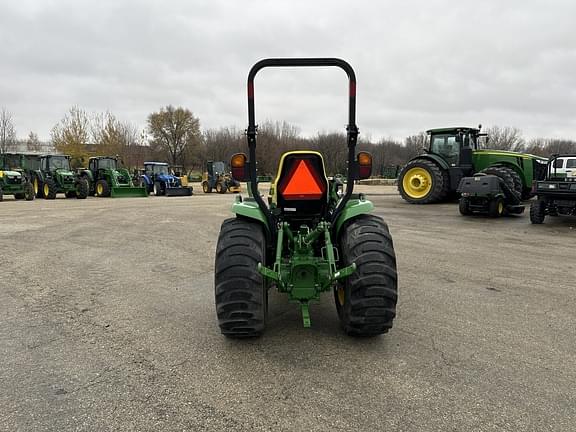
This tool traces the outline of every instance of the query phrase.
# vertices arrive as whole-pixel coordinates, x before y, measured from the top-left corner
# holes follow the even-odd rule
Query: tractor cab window
[[[218,162],[214,162],[212,167],[214,175],[223,174],[226,172],[226,167],[224,163],[225,162],[219,161]]]
[[[115,159],[111,158],[107,158],[103,159],[99,159],[97,162],[98,169],[109,169],[116,170],[117,165],[117,161]]]
[[[459,145],[456,141],[456,137],[453,135],[433,135],[431,141],[431,152],[437,154],[441,156],[451,165],[457,165],[459,157],[460,150]]]
[[[9,169],[21,169],[20,158],[18,155],[12,155],[9,154],[5,155],[5,167]]]
[[[51,171],[54,170],[59,169],[70,170],[70,166],[69,159],[66,157],[50,156],[52,157],[47,158],[47,169]]]
[[[167,165],[163,165],[153,164],[155,165],[149,165],[146,170],[152,174],[159,175],[164,175],[168,174],[168,167]]]

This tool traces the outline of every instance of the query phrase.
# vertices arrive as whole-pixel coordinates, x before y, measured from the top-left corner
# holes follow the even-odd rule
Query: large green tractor
[[[5,153],[0,155],[0,201],[3,200],[4,195],[13,195],[16,200],[24,199],[30,201],[34,199],[34,193],[32,185],[26,176],[21,164],[21,159],[19,154],[9,154]]]
[[[34,156],[24,157],[27,165],[26,171],[31,179],[36,197],[42,197],[46,199],[55,199],[58,194],[63,193],[68,198],[72,198],[85,199],[88,195],[88,185],[86,181],[75,174],[72,170],[70,164],[70,156],[66,155],[42,155],[37,162]]]
[[[98,197],[148,197],[146,187],[134,185],[132,177],[127,169],[119,167],[118,157],[108,156],[99,156],[89,158],[89,165],[88,169],[80,169],[79,172],[80,177],[86,179],[89,185],[89,193]]]
[[[248,198],[237,195],[232,210],[236,217],[223,221],[217,244],[215,262],[215,299],[218,321],[222,334],[231,337],[255,337],[265,331],[268,309],[268,290],[274,286],[300,307],[304,327],[311,326],[310,304],[319,300],[322,292],[333,292],[339,321],[348,335],[369,336],[385,333],[391,328],[396,314],[397,292],[396,260],[392,238],[383,219],[370,213],[375,206],[362,194],[353,194],[354,180],[370,177],[373,160],[368,152],[355,152],[358,132],[355,120],[356,81],[353,69],[343,60],[330,58],[312,59],[266,59],[254,64],[248,75],[248,122],[247,134],[249,157],[242,153],[234,155],[231,161],[232,177],[248,183]],[[349,79],[349,110],[347,130],[348,168],[346,190],[340,181],[327,179],[322,155],[314,151],[294,151],[286,153],[280,159],[273,195],[268,206],[258,191],[256,152],[257,130],[254,106],[254,79],[258,71],[266,67],[297,67],[302,66],[335,66],[345,70]]]
[[[531,189],[533,180],[539,180],[545,177],[547,159],[536,156],[508,151],[479,149],[479,138],[487,135],[480,132],[480,126],[476,128],[461,127],[434,129],[427,131],[429,138],[429,147],[421,154],[412,159],[402,168],[398,180],[398,189],[403,199],[410,203],[423,204],[438,202],[455,195],[461,179],[479,172],[499,176],[522,200],[532,197]]]

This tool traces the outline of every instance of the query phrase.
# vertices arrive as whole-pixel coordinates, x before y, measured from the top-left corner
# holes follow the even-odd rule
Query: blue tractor
[[[176,176],[172,173],[168,164],[163,162],[144,162],[144,170],[141,176],[142,182],[148,193],[153,193],[157,196],[165,195],[166,196],[191,196],[193,193],[193,188],[190,186],[182,186],[181,178]]]

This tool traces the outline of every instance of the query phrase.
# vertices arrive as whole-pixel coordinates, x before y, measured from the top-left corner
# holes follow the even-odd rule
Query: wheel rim
[[[103,187],[102,184],[98,184],[97,187],[97,193],[98,195],[102,195],[103,191]]]
[[[337,296],[340,306],[344,306],[345,300],[345,292],[343,287],[341,286],[340,285],[337,289]]]
[[[43,189],[45,197],[46,196],[48,196],[50,191],[49,186],[48,188],[48,184],[45,184]]]
[[[202,186],[203,188],[203,192],[207,193],[208,191],[208,185],[205,183],[204,182]]]
[[[38,186],[38,180],[36,179],[34,179],[33,187],[34,189],[34,193],[37,194],[38,194],[39,187]]]
[[[222,189],[222,187],[220,183],[219,182],[216,186],[216,191],[219,193],[221,193]]]
[[[425,197],[430,191],[432,187],[432,176],[427,169],[419,167],[415,167],[407,171],[402,180],[403,189],[408,196],[416,199]]]
[[[500,201],[498,204],[498,214],[502,215],[504,208],[504,204]]]

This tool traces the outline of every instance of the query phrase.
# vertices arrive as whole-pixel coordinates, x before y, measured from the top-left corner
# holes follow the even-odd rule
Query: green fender
[[[335,226],[335,230],[336,238],[338,238],[340,231],[342,227],[346,222],[359,216],[365,214],[369,213],[375,208],[372,202],[363,198],[358,198],[356,199],[350,199],[336,221]]]
[[[423,153],[412,159],[409,161],[411,162],[415,160],[422,159],[429,160],[435,163],[445,170],[449,170],[450,167],[448,163],[441,157],[437,155],[430,153]]]
[[[270,229],[265,215],[259,207],[256,201],[250,198],[243,199],[238,195],[231,209],[234,214],[250,219],[257,221],[263,225],[268,233],[268,236],[270,233]]]

